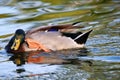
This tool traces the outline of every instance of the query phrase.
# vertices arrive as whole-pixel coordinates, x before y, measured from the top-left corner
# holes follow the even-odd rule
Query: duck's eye
[[[23,35],[16,35],[16,39],[22,39],[23,37]]]

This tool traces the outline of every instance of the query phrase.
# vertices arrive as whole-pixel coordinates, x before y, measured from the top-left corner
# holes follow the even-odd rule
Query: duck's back
[[[45,46],[47,48],[56,51],[54,50],[59,50],[68,49],[75,48],[84,47],[78,44],[73,40],[69,37],[63,36],[62,36],[60,32],[36,32],[38,33],[34,33],[29,36],[29,38],[30,38],[39,42]]]

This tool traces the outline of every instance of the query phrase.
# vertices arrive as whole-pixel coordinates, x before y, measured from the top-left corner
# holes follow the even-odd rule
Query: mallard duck
[[[30,30],[25,33],[26,32],[22,29],[17,29],[14,35],[6,46],[5,49],[8,53],[19,53],[23,52],[38,51],[43,51],[48,52],[61,50],[70,49],[79,48],[83,48],[89,35],[92,30],[86,31],[88,32],[83,33],[79,31],[75,32],[76,33],[71,33],[70,30],[73,30],[79,27],[72,24],[64,24],[66,25],[62,25],[48,26],[34,28]]]

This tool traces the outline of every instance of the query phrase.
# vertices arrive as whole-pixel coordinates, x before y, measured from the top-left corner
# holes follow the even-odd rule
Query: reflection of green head
[[[20,46],[24,41],[25,37],[25,33],[24,30],[20,29],[16,30],[14,37],[14,39],[12,40],[14,40],[12,45],[11,48],[13,50],[18,50]]]
[[[25,55],[23,54],[16,54],[12,55],[9,59],[10,61],[14,61],[12,62],[18,66],[21,66],[25,64]]]

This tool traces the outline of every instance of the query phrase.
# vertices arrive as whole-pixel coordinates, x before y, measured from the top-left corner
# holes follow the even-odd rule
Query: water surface
[[[0,3],[0,71],[0,79],[4,80],[8,79],[12,80],[17,79],[31,79],[42,80],[46,79],[53,80],[119,80],[120,78],[120,1],[118,0],[55,0],[57,1],[51,0],[1,0]],[[82,28],[80,28],[80,31],[86,31],[92,29],[94,30],[90,35],[88,40],[86,44],[87,51],[75,50],[65,51],[71,55],[67,56],[67,58],[73,58],[77,58],[78,61],[83,61],[79,64],[64,64],[60,65],[54,64],[56,65],[30,63],[26,63],[26,64],[19,67],[15,65],[12,61],[5,61],[7,60],[12,56],[7,54],[4,49],[5,46],[8,42],[14,33],[16,29],[22,28],[26,31],[32,28],[47,25],[65,24],[77,22],[77,20],[81,22],[77,25],[85,26]],[[85,61],[89,61],[93,63],[90,64]],[[56,52],[59,53],[65,53],[64,51],[62,52]],[[77,53],[78,55],[73,55]],[[72,57],[71,56],[72,53]]]

